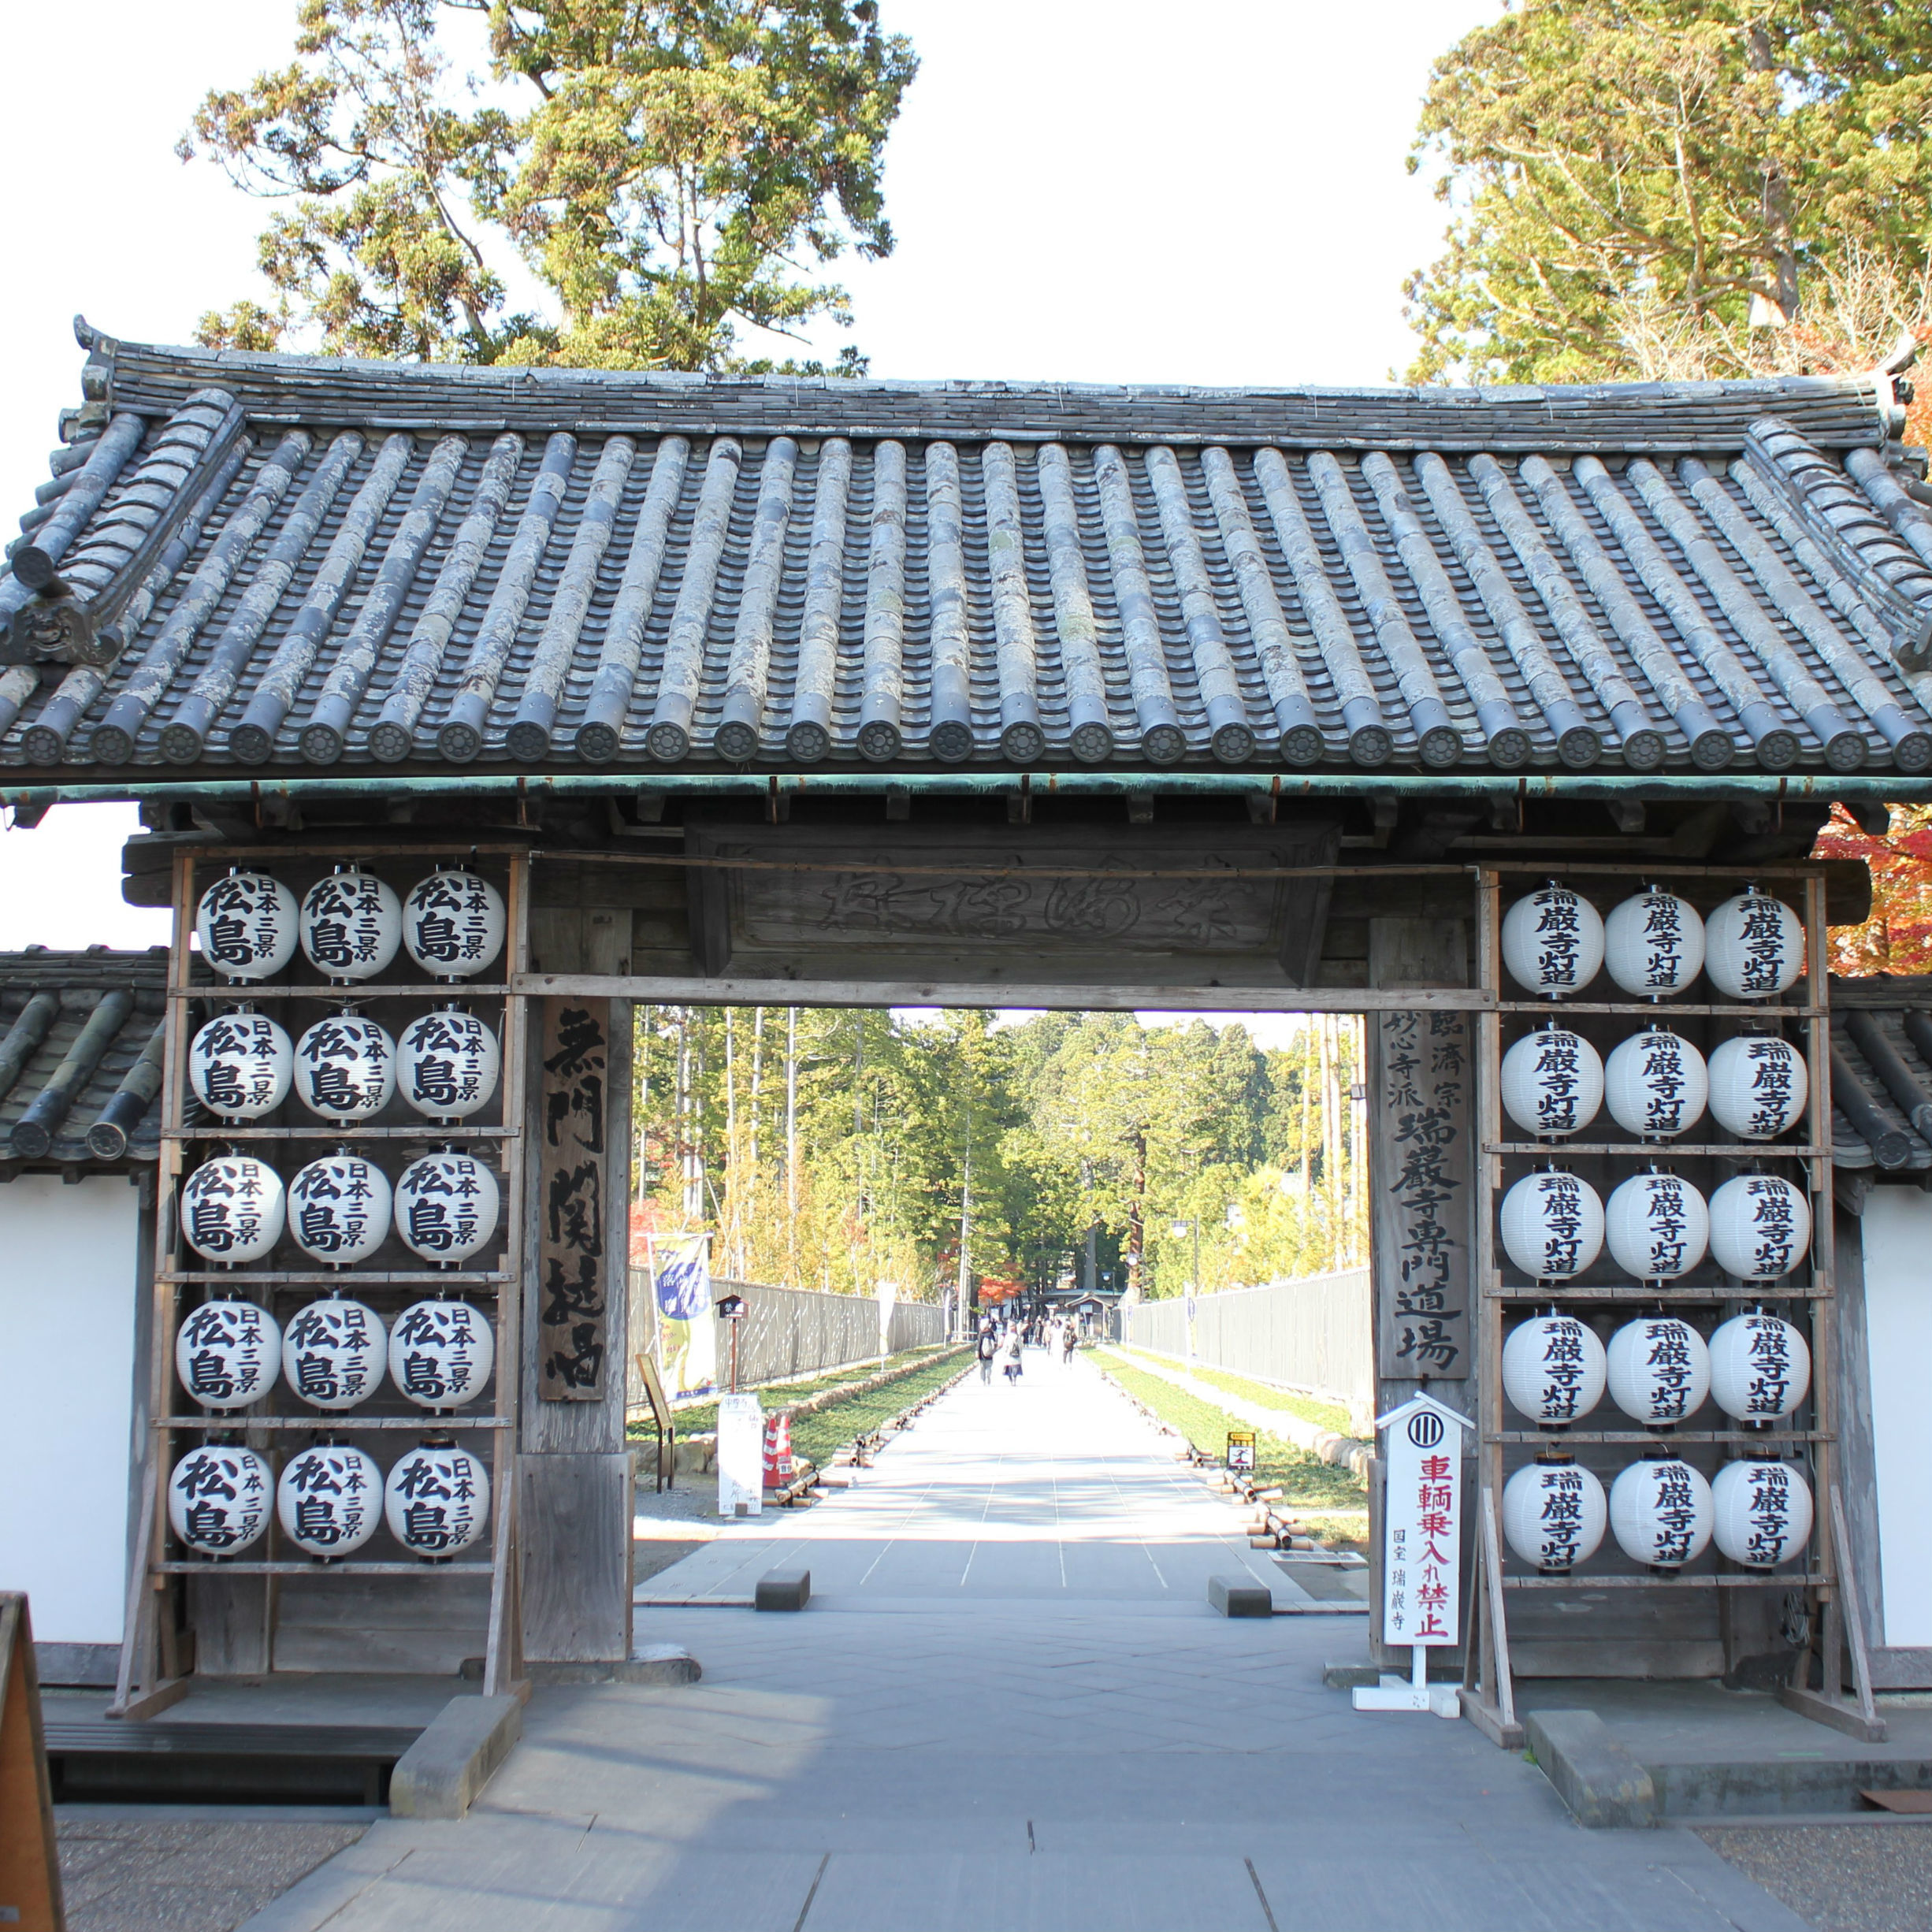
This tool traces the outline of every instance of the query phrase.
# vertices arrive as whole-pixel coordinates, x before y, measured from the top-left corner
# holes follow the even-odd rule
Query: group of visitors
[[[1050,1362],[1057,1357],[1063,1366],[1070,1364],[1079,1341],[1078,1325],[1071,1316],[1057,1313],[1050,1316],[1010,1314],[998,1316],[988,1310],[980,1313],[975,1343],[982,1383],[990,1384],[997,1362],[1009,1387],[1017,1384],[1024,1371],[1024,1352],[1029,1347],[1044,1349]]]

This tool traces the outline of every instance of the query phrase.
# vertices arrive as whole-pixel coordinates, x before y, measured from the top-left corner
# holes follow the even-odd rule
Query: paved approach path
[[[704,1681],[675,1690],[608,1685],[537,1691],[521,1744],[463,1822],[385,1822],[250,1923],[265,1932],[1800,1932],[1804,1923],[1686,1832],[1584,1833],[1534,1768],[1489,1746],[1470,1726],[1422,1715],[1360,1715],[1320,1680],[1324,1656],[1361,1655],[1360,1621],[1325,1617],[1224,1621],[1205,1605],[1206,1574],[1251,1560],[1232,1511],[1174,1463],[1170,1447],[1088,1363],[1062,1369],[1031,1353],[1020,1388],[968,1383],[934,1408],[844,1496],[731,1533],[645,1585],[648,1598],[732,1596],[775,1562],[807,1562],[816,1593],[804,1614],[776,1616],[720,1607],[640,1610],[638,1642],[682,1641],[703,1661]]]

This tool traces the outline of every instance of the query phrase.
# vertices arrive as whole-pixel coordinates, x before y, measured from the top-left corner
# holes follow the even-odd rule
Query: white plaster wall
[[[138,1193],[125,1176],[98,1176],[67,1186],[56,1176],[30,1176],[0,1186],[0,1588],[27,1590],[36,1641],[118,1644],[123,1631],[137,1275]]]
[[[1915,1188],[1879,1186],[1870,1191],[1861,1218],[1886,1644],[1893,1647],[1932,1646],[1932,1514],[1926,1505],[1926,1371],[1932,1361],[1932,1198]]]

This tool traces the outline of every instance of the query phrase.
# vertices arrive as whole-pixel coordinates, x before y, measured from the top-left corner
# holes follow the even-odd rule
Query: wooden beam
[[[664,1004],[704,1003],[765,1006],[1030,1008],[1057,1010],[1154,1010],[1253,1012],[1482,1011],[1495,1005],[1494,995],[1469,988],[1380,989],[1279,986],[1075,985],[882,979],[860,980],[738,979],[556,973],[518,975],[512,986],[517,994],[584,999],[607,998]]]

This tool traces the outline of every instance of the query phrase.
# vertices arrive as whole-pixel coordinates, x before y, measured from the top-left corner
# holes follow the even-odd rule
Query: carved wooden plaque
[[[605,1208],[607,1159],[605,1124],[609,1053],[607,1003],[552,998],[542,1001],[536,1283],[540,1395],[545,1400],[596,1401],[603,1396],[613,1269],[607,1250]]]
[[[689,847],[694,858],[740,863],[693,866],[690,876],[693,946],[703,971],[815,969],[845,977],[854,960],[952,978],[1026,979],[1050,959],[1061,972],[1113,970],[1121,979],[1156,981],[1180,973],[1192,979],[1227,968],[1267,983],[1306,984],[1318,954],[1331,881],[1293,876],[1293,868],[1332,865],[1339,842],[1332,822],[1307,821],[1271,826],[1017,828],[1009,836],[969,827],[814,827],[808,835],[779,827],[693,827]]]

